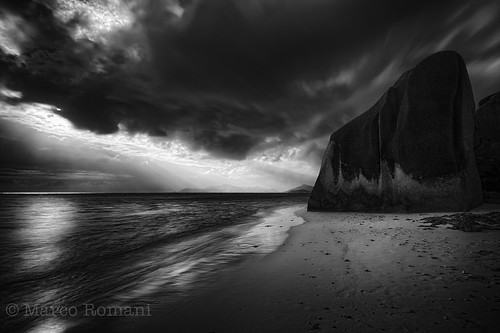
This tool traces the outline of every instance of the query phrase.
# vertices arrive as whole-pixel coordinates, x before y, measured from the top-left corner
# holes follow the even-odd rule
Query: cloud
[[[458,50],[472,67],[471,75],[477,97],[491,93],[498,85],[497,79],[484,71],[488,68],[497,68],[495,60],[500,52],[500,28],[495,25],[500,9],[494,1],[419,1],[317,0],[313,1],[285,0],[238,0],[90,1],[14,1],[2,2],[0,33],[0,42],[6,31],[18,32],[4,41],[0,53],[0,74],[10,91],[20,91],[24,102],[47,103],[61,108],[60,114],[79,128],[105,134],[121,131],[182,140],[194,151],[203,150],[218,158],[241,160],[270,148],[264,138],[278,136],[282,141],[273,145],[284,148],[306,144],[320,151],[323,147],[315,142],[371,106],[402,72],[412,67],[427,55],[445,48]],[[317,152],[302,157],[318,159]]]

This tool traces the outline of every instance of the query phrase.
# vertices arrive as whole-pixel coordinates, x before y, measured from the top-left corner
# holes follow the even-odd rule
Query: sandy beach
[[[391,332],[497,332],[500,312],[500,233],[496,231],[466,232],[448,229],[445,225],[434,228],[423,227],[419,219],[443,214],[310,213],[300,205],[279,210],[281,220],[304,219],[305,223],[291,228],[285,243],[269,255],[248,260],[222,275],[218,281],[179,303],[154,310],[151,317],[117,322],[100,326],[102,330],[157,332],[299,332],[313,331],[328,332],[335,330],[350,332],[384,331]],[[499,211],[499,206],[485,205],[475,211]]]

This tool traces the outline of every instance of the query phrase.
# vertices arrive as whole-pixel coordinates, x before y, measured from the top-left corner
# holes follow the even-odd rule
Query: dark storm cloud
[[[173,36],[151,34],[156,63],[167,79],[193,89],[233,92],[263,98],[275,98],[277,92],[284,93],[289,84],[298,78],[312,78],[325,77],[330,69],[349,60],[352,56],[374,42],[388,28],[427,7],[436,1],[421,1],[408,4],[400,1],[278,1],[258,1],[252,2],[228,0],[200,1],[188,16],[186,25]]]
[[[79,127],[102,133],[115,133],[121,125],[131,132],[145,132],[151,135],[180,137],[194,149],[205,149],[217,157],[243,159],[251,151],[266,146],[261,144],[267,136],[278,136],[288,144],[293,145],[326,135],[375,102],[380,95],[401,73],[440,48],[458,50],[475,69],[473,80],[478,98],[490,92],[499,81],[485,77],[490,59],[500,53],[499,7],[492,1],[360,1],[239,0],[157,1],[127,1],[136,21],[128,28],[109,33],[105,42],[71,38],[75,29],[89,23],[84,14],[75,14],[74,18],[62,24],[55,16],[56,2],[10,1],[3,12],[20,16],[26,22],[18,27],[29,37],[20,42],[23,52],[20,56],[2,54],[2,73],[9,88],[22,91],[25,101],[45,102],[61,108],[61,114]],[[140,57],[131,57],[131,50],[139,51]],[[322,150],[310,144],[311,151]],[[359,97],[362,89],[370,91]]]

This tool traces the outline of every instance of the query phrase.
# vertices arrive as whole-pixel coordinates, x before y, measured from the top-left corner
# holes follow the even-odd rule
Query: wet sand
[[[126,320],[106,331],[147,332],[329,332],[334,330],[350,332],[384,331],[389,332],[498,332],[500,312],[500,231],[467,232],[447,229],[445,225],[434,228],[422,227],[419,220],[425,217],[445,214],[387,214],[306,212],[302,206],[280,210],[281,219],[304,218],[307,222],[291,229],[285,244],[267,256],[248,260],[226,273],[216,283],[179,303],[167,305],[153,311],[152,317]],[[478,209],[483,211],[500,210],[500,206],[487,205]]]

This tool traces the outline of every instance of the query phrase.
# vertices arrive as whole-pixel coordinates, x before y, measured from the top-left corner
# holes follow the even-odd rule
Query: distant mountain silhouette
[[[313,188],[314,187],[309,185],[303,184],[302,185],[291,189],[285,192],[290,193],[310,193],[312,190]]]
[[[276,190],[257,186],[253,187],[239,187],[227,184],[223,184],[221,185],[211,186],[204,188],[185,188],[178,192],[185,193],[258,193],[279,192]]]

